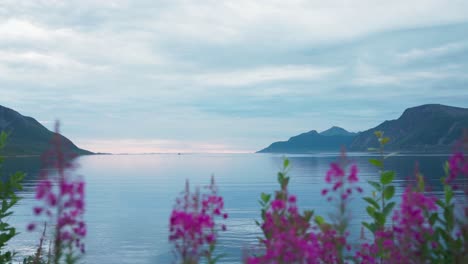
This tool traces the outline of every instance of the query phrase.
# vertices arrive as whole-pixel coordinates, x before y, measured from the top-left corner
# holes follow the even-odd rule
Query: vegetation
[[[185,190],[176,201],[176,204],[170,218],[170,235],[169,240],[174,244],[174,252],[178,263],[189,264],[199,263],[200,259],[204,258],[208,264],[216,263],[223,255],[214,256],[214,251],[216,247],[218,229],[226,232],[226,227],[224,224],[220,225],[216,223],[216,218],[226,219],[229,216],[224,211],[224,205],[223,198],[217,194],[217,189],[213,177],[210,185],[204,188],[207,192],[201,194],[199,188],[195,192],[191,192],[188,181],[187,181]]]
[[[375,134],[380,144],[381,159],[371,159],[370,163],[378,168],[380,176],[378,182],[368,182],[374,190],[372,196],[363,198],[368,205],[366,210],[372,220],[361,224],[372,234],[372,238],[366,240],[364,235],[359,243],[352,243],[349,238],[348,225],[349,221],[348,206],[351,196],[359,195],[362,191],[359,182],[357,165],[349,163],[344,152],[338,162],[332,163],[324,179],[330,187],[322,190],[323,198],[336,207],[336,211],[328,219],[314,214],[312,210],[301,211],[297,205],[297,197],[287,189],[290,179],[288,175],[289,161],[285,158],[282,171],[278,173],[279,190],[272,194],[262,193],[260,198],[261,212],[261,222],[256,222],[263,232],[259,249],[253,250],[243,261],[248,264],[297,263],[459,263],[468,263],[468,188],[457,183],[468,180],[468,159],[464,154],[464,147],[468,146],[466,139],[460,146],[460,150],[452,155],[446,165],[446,176],[441,180],[444,187],[444,196],[441,200],[429,194],[426,190],[423,176],[417,171],[415,175],[414,184],[406,187],[398,207],[394,200],[395,188],[393,183],[395,172],[385,170],[384,161],[394,154],[384,155],[384,146],[391,140],[378,130]],[[462,193],[461,201],[456,204],[454,196],[455,191]]]
[[[18,172],[14,174],[7,177],[2,177],[0,181],[0,197],[1,201],[0,218],[0,263],[7,263],[11,262],[15,254],[15,252],[5,250],[6,246],[7,246],[9,241],[18,234],[15,227],[12,226],[7,222],[9,217],[13,214],[12,207],[17,204],[20,199],[14,192],[22,189],[21,182],[24,177],[24,173]],[[8,137],[6,133],[2,132],[0,135],[0,151],[4,148]],[[3,157],[0,156],[0,167],[3,162]]]
[[[84,244],[83,239],[86,234],[86,226],[83,219],[84,207],[84,181],[70,174],[73,165],[70,152],[64,152],[62,138],[59,132],[57,123],[50,151],[44,153],[43,159],[48,167],[42,174],[41,178],[36,187],[36,199],[41,205],[33,208],[34,215],[38,216],[37,220],[28,225],[28,230],[33,231],[39,223],[43,228],[38,247],[35,254],[24,259],[23,264],[54,264],[65,263],[70,264],[75,263],[79,260],[80,254],[84,253]],[[0,196],[2,204],[0,215],[0,263],[13,263],[15,252],[5,251],[8,241],[17,234],[16,229],[6,222],[8,216],[14,213],[10,210],[18,201],[15,191],[23,189],[20,183],[24,176],[22,173],[17,173],[4,180],[0,181]],[[5,145],[7,135],[3,132],[0,136],[0,149]],[[47,232],[47,225],[53,229],[50,239]],[[51,241],[46,251],[44,244],[46,240]],[[49,175],[50,168],[54,168],[55,174]]]

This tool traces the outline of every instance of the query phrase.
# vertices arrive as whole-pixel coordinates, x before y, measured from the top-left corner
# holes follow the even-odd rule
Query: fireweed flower
[[[262,242],[265,247],[264,255],[247,258],[246,263],[250,264],[283,263],[317,263],[320,258],[321,248],[316,234],[312,232],[308,217],[299,213],[296,203],[297,198],[293,195],[289,195],[282,191],[277,193],[276,199],[271,202],[270,208],[265,215],[265,221],[261,227],[267,237]]]
[[[465,157],[463,152],[456,152],[450,157],[448,162],[449,172],[446,179],[445,178],[445,183],[451,185],[453,189],[458,189],[458,187],[455,183],[455,182],[459,176],[463,176],[465,178],[459,179],[466,181],[468,177],[468,161],[467,157]]]
[[[437,212],[436,198],[427,195],[423,192],[415,190],[409,186],[405,190],[402,196],[402,201],[399,210],[396,210],[392,218],[393,225],[382,230],[376,231],[373,243],[364,243],[354,257],[361,263],[430,263],[430,251],[438,247],[438,242],[431,239],[435,231],[429,220],[429,214]]]
[[[188,180],[186,183],[186,189],[177,200],[170,217],[169,227],[170,231],[169,240],[174,246],[174,252],[176,256],[181,263],[199,263],[201,255],[205,257],[209,260],[213,260],[213,254],[214,248],[217,242],[217,230],[226,231],[226,225],[218,225],[215,221],[216,218],[226,219],[229,216],[224,211],[224,202],[222,197],[217,194],[218,191],[213,178],[210,185],[204,188],[209,192],[201,194],[197,189],[193,194],[190,190]]]
[[[349,234],[347,231],[348,224],[350,216],[347,208],[347,204],[351,198],[351,195],[355,192],[362,193],[362,188],[356,185],[359,181],[358,174],[358,166],[352,163],[347,173],[346,168],[349,163],[346,157],[346,153],[342,151],[340,162],[334,162],[330,164],[330,167],[325,177],[325,182],[332,187],[324,188],[321,192],[322,196],[327,197],[327,201],[334,201],[339,210],[331,216],[331,224],[327,225],[321,226],[320,241],[321,239],[324,255],[323,253],[322,260],[326,263],[336,263],[342,261],[345,255],[344,250],[350,251],[351,247],[348,243],[347,238]]]
[[[350,172],[346,175],[344,170],[339,163],[331,163],[330,168],[327,172],[325,179],[326,183],[333,187],[322,189],[321,194],[325,196],[329,195],[327,200],[332,200],[334,193],[339,192],[339,197],[343,200],[349,198],[353,191],[362,192],[362,188],[354,185],[359,181],[357,174],[358,174],[358,169],[355,164],[351,165]],[[343,157],[344,162],[346,157]]]
[[[71,174],[71,172],[75,167],[72,161],[73,156],[65,152],[65,147],[59,132],[59,125],[57,121],[54,136],[52,140],[52,148],[42,156],[45,169],[41,171],[41,179],[36,186],[36,191],[35,198],[40,204],[33,208],[33,212],[36,217],[41,217],[45,218],[49,225],[54,228],[54,237],[52,240],[53,263],[59,263],[62,257],[75,257],[74,252],[78,251],[84,254],[85,248],[83,240],[86,234],[86,225],[83,218],[85,207],[84,196],[85,198],[85,184],[82,178]],[[28,225],[28,230],[33,231],[38,221]]]
[[[297,204],[297,197],[289,193],[286,187],[282,186],[281,190],[276,192],[275,197],[265,214],[264,221],[261,227],[266,237],[261,241],[264,246],[264,251],[257,255],[246,259],[246,263],[251,264],[292,263],[343,263],[344,256],[342,250],[344,248],[349,250],[346,239],[348,235],[346,231],[346,222],[343,216],[336,219],[337,221],[331,224],[323,223],[313,226],[309,223],[312,215],[312,211],[300,213]],[[357,174],[358,170],[356,166],[351,167],[349,174],[346,174],[340,163],[332,163],[325,177],[325,182],[333,186],[329,189],[323,189],[322,195],[337,192],[347,196],[341,199],[340,208],[345,208],[345,203],[354,190],[362,191],[353,186],[358,180]],[[289,178],[285,180],[288,182]]]

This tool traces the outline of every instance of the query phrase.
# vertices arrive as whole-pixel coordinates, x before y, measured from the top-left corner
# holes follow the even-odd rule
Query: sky
[[[92,151],[117,153],[180,152],[244,153],[259,150],[274,142],[311,130],[321,131],[335,125],[355,132],[369,129],[384,121],[398,118],[406,108],[429,103],[438,103],[468,108],[468,0],[353,0],[264,1],[244,0],[226,1],[216,0],[200,1],[116,0],[112,1],[80,0],[39,0],[35,1],[0,0],[0,104],[36,119],[50,129],[56,119],[61,120],[62,132],[79,146]]]

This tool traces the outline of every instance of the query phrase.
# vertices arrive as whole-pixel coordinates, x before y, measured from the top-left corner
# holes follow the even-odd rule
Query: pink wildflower
[[[223,212],[224,208],[223,198],[217,195],[217,189],[214,183],[214,179],[212,179],[211,185],[207,187],[210,192],[201,196],[199,192],[191,193],[187,181],[186,189],[181,198],[176,199],[176,205],[171,214],[169,222],[170,226],[170,232],[169,239],[174,245],[177,257],[184,263],[197,263],[202,255],[210,257],[212,253],[208,246],[216,244],[217,240],[215,217],[221,217],[225,219],[229,216]],[[221,225],[221,230],[226,231],[225,225]]]
[[[370,244],[364,243],[356,254],[356,259],[362,263],[381,263],[377,256],[379,252],[385,252],[385,257],[383,263],[425,263],[429,261],[428,256],[424,256],[423,251],[424,248],[436,248],[438,243],[427,238],[435,232],[430,224],[426,215],[437,211],[436,202],[436,198],[427,196],[423,193],[417,192],[408,187],[404,192],[400,209],[395,212],[392,218],[394,224],[392,227],[385,230],[376,231],[374,243]]]
[[[84,253],[84,246],[83,239],[86,233],[86,227],[83,219],[84,209],[84,183],[82,179],[73,177],[68,171],[74,167],[70,161],[73,157],[64,151],[64,147],[59,132],[59,124],[57,123],[54,137],[52,142],[53,148],[48,152],[43,155],[46,168],[52,167],[56,171],[57,175],[49,175],[49,169],[44,169],[41,174],[42,180],[40,180],[36,187],[36,199],[43,204],[33,208],[34,214],[38,216],[44,212],[52,226],[56,226],[55,235],[53,242],[53,251],[55,256],[59,256],[63,255],[64,251],[72,251],[74,247]],[[28,226],[28,230],[32,230],[35,224],[33,223]]]
[[[352,193],[354,189],[360,193],[361,193],[363,188],[352,186],[359,181],[358,175],[358,169],[355,164],[351,165],[349,175],[345,178],[345,171],[339,163],[331,163],[330,168],[327,172],[325,179],[325,182],[332,185],[331,189],[326,188],[321,191],[322,197],[330,193],[328,192],[340,192],[339,196],[344,200],[348,198]],[[343,153],[342,157],[343,163],[347,163],[345,154]],[[329,201],[332,200],[330,195],[328,198]]]

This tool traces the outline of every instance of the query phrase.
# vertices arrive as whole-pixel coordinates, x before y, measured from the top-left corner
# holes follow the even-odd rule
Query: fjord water
[[[175,198],[184,188],[185,180],[189,178],[191,186],[205,186],[210,182],[210,175],[214,175],[225,204],[229,217],[226,222],[228,230],[221,233],[221,240],[218,252],[227,254],[221,263],[240,263],[244,250],[250,246],[255,246],[260,232],[254,221],[259,218],[259,210],[258,199],[261,192],[271,193],[277,188],[276,175],[281,166],[283,156],[270,154],[160,154],[156,155],[106,155],[84,156],[77,159],[79,166],[75,173],[85,176],[86,184],[86,220],[88,227],[86,242],[87,251],[83,263],[171,263],[172,256],[171,247],[168,241],[168,220]],[[290,191],[298,195],[298,202],[301,209],[315,209],[316,213],[326,216],[333,209],[333,205],[320,195],[320,191],[325,187],[324,178],[330,162],[338,160],[339,153],[318,154],[288,155],[292,165],[290,172]],[[38,178],[41,162],[36,158],[11,158],[6,160],[3,172],[23,171],[28,174],[24,183],[25,189],[19,194],[24,198],[15,209],[15,214],[9,221],[22,233],[9,245],[22,255],[33,253],[39,241],[40,232],[27,232],[26,227],[33,217],[31,208],[35,205],[34,196],[34,188]],[[443,174],[443,165],[448,155],[428,155],[407,154],[394,156],[386,160],[386,168],[396,171],[397,197],[401,194],[410,179],[413,179],[415,165],[418,161],[420,171],[425,175],[432,192],[439,196],[441,192],[440,178]],[[348,158],[359,166],[360,185],[368,196],[370,191],[364,181],[377,178],[377,170],[367,163],[372,154],[362,153],[350,153]],[[354,235],[360,232],[359,224],[365,217],[365,203],[356,195],[350,204],[350,208],[353,219],[351,229]]]

